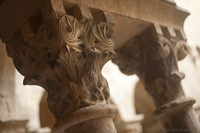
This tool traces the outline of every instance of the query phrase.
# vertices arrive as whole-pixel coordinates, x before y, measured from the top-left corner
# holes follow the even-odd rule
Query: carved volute
[[[115,56],[115,53],[112,48],[115,43],[114,33],[109,22],[105,21],[104,22],[94,21],[87,17],[92,16],[89,9],[85,7],[79,7],[80,11],[85,10],[81,12],[82,18],[80,19],[66,14],[61,0],[55,2],[55,0],[50,0],[50,2],[46,1],[45,8],[41,10],[43,23],[33,30],[32,31],[31,23],[26,22],[27,26],[23,26],[18,30],[13,38],[7,44],[8,55],[11,56],[17,69],[24,77],[24,85],[38,85],[44,88],[48,93],[48,104],[51,111],[57,120],[57,127],[64,123],[63,118],[69,117],[73,112],[86,107],[102,105],[104,109],[109,102],[110,95],[109,92],[108,83],[101,73],[102,68],[104,64]],[[115,107],[110,105],[112,111],[108,113],[115,115],[117,111]],[[104,112],[104,116],[105,116],[107,112]],[[48,4],[51,4],[50,9]],[[14,46],[18,48],[13,49]]]
[[[196,101],[192,98],[186,98],[181,85],[181,81],[185,76],[183,73],[179,72],[177,62],[182,59],[187,55],[187,47],[184,39],[180,38],[179,34],[175,34],[175,36],[171,36],[174,34],[167,34],[167,31],[153,25],[147,29],[142,34],[135,38],[127,42],[127,44],[117,50],[118,57],[112,60],[116,63],[121,71],[128,75],[137,74],[143,83],[147,92],[152,96],[157,107],[156,111],[154,113],[155,116],[159,116],[164,128],[162,129],[168,133],[172,132],[175,133],[180,133],[184,130],[190,131],[191,133],[195,133],[200,132],[200,125],[197,118],[192,106]],[[186,117],[190,115],[191,119]]]
[[[46,89],[48,92],[49,107],[54,114],[56,118],[60,117],[78,109],[84,107],[98,103],[107,103],[109,98],[109,92],[107,82],[101,74],[101,69],[106,62],[114,57],[114,53],[111,48],[114,43],[112,31],[110,27],[106,23],[92,24],[82,24],[74,17],[67,15],[61,18],[58,24],[50,20],[45,24],[41,25],[37,33],[34,38],[32,38],[26,42],[25,46],[15,51],[13,56],[14,64],[20,73],[25,76],[24,81],[24,85],[39,85]]]

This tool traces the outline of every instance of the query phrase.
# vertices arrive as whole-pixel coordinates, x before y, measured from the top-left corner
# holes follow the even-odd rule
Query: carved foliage
[[[174,46],[169,39],[163,37],[159,37],[150,29],[146,31],[146,32],[134,39],[129,41],[126,45],[115,51],[118,53],[118,57],[112,60],[119,66],[120,70],[125,73],[130,75],[133,74],[137,74],[143,82],[145,86],[147,91],[153,96],[157,105],[162,105],[169,100],[173,99],[178,95],[182,95],[182,92],[177,88],[181,87],[180,82],[184,77],[183,73],[179,72],[177,64],[178,58],[177,56],[182,53],[179,59],[181,59],[186,56],[185,43],[178,42]]]
[[[81,23],[74,17],[66,15],[61,18],[59,22],[50,20],[40,26],[37,33],[34,38],[30,39],[27,43],[25,47],[15,51],[15,55],[13,56],[14,62],[17,68],[25,77],[24,84],[35,85],[39,85],[48,91],[48,102],[51,110],[57,119],[72,112],[82,107],[100,103],[104,103],[108,102],[109,94],[108,86],[107,82],[101,73],[102,68],[107,61],[113,58],[115,54],[112,49],[114,42],[114,35],[112,29],[105,23],[93,24],[89,22]]]

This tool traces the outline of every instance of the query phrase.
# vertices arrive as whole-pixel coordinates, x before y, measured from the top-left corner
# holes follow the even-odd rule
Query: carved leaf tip
[[[67,15],[62,17],[59,23],[59,30],[61,35],[63,39],[66,44],[67,49],[70,51],[70,47],[71,48],[77,51],[77,52],[81,52],[82,50],[83,49],[79,46],[84,43],[83,42],[80,38],[80,36],[81,36],[83,32],[83,28],[81,24],[75,19],[77,18],[75,18]]]

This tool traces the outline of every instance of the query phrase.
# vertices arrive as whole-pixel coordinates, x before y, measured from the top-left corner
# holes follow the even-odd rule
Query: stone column
[[[8,55],[12,57],[17,70],[24,76],[24,85],[38,85],[44,88],[48,93],[47,103],[50,109],[56,119],[56,123],[54,128],[56,133],[115,133],[116,131],[112,119],[117,112],[116,107],[109,102],[110,95],[107,80],[102,76],[101,71],[104,64],[115,56],[115,53],[112,48],[115,43],[114,34],[112,28],[111,29],[113,19],[111,14],[100,11],[103,16],[100,20],[93,19],[92,15],[89,8],[80,6],[75,6],[66,11],[61,0],[46,0],[43,4],[28,20],[24,19],[24,24],[17,31],[10,41],[8,41],[7,46]]]
[[[1,74],[0,77],[0,121],[2,121],[2,119],[7,119],[8,117],[12,118],[15,114],[16,116],[17,111],[15,99],[15,70],[11,59],[8,58],[6,54],[6,50],[4,44],[3,44],[0,39],[0,74]]]
[[[181,80],[185,77],[183,73],[179,72],[178,68],[177,61],[182,59],[186,56],[187,50],[186,41],[183,34],[180,30],[170,28],[158,25],[153,25],[148,28],[142,34],[137,37],[130,40],[127,44],[116,51],[118,54],[118,58],[114,59],[113,62],[119,65],[120,70],[126,74],[130,75],[133,74],[137,74],[142,81],[144,85],[147,92],[151,95],[154,100],[155,104],[157,108],[153,115],[159,117],[163,125],[163,130],[167,133],[180,133],[184,132],[193,133],[200,133],[200,124],[194,111],[192,106],[195,102],[195,99],[185,97],[181,84]]]
[[[7,57],[5,45],[0,41],[0,132],[3,133],[11,133],[16,132],[25,133],[26,131],[26,125],[28,121],[27,119],[23,117],[21,112],[19,112],[19,110],[18,105],[16,101],[15,84],[15,69],[11,59]]]

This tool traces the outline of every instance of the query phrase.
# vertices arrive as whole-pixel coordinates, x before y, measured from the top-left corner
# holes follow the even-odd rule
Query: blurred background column
[[[12,62],[12,59],[7,56],[4,43],[3,45],[0,39],[0,41],[0,85],[0,133],[24,133],[26,132],[26,128],[25,126],[27,122],[27,119],[24,118],[19,111],[16,99],[15,80],[15,69]]]

